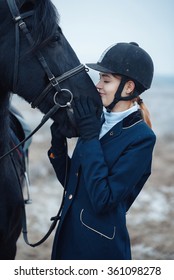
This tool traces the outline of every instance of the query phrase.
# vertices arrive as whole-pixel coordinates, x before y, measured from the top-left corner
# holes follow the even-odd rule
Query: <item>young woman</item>
[[[151,173],[152,154],[156,138],[151,128],[148,111],[139,96],[142,92],[150,88],[153,76],[153,63],[151,57],[135,43],[119,43],[105,50],[98,62],[94,64],[87,64],[87,66],[99,72],[99,81],[96,86],[100,95],[104,107],[102,119],[97,116],[97,108],[86,98],[74,100],[74,112],[80,136],[71,159],[67,155],[67,147],[66,140],[56,129],[56,125],[52,124],[52,146],[48,153],[58,178],[62,185],[66,185],[66,193],[59,223],[55,237],[52,255],[52,259],[77,259],[84,260],[131,259],[131,253],[129,236],[126,225],[126,213],[136,198]],[[68,173],[65,183],[65,173]]]

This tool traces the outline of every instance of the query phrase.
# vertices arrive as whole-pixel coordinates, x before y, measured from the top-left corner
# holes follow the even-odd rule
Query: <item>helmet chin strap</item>
[[[129,96],[123,97],[122,98],[121,94],[125,85],[128,80],[131,80],[128,77],[124,76],[122,76],[121,81],[118,88],[116,92],[113,100],[106,108],[107,112],[111,112],[114,107],[118,102],[122,100],[123,101],[127,101],[131,100],[135,98],[140,94],[135,90],[133,94]]]

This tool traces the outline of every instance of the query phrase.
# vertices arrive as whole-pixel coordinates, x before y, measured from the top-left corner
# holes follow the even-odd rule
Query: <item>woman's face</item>
[[[121,81],[121,77],[106,73],[99,73],[100,78],[99,81],[96,86],[99,92],[100,96],[102,100],[103,106],[106,107],[110,105],[114,98],[116,92]]]

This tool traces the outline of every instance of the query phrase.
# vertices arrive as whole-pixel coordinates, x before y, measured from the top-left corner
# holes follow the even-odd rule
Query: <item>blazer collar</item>
[[[133,125],[143,119],[142,115],[141,110],[139,110],[131,114],[124,119],[123,119],[122,123],[122,127],[125,128],[127,128]]]
[[[133,112],[133,113],[129,115],[124,119],[120,122],[118,123],[109,130],[100,140],[102,142],[111,137],[116,137],[121,134],[122,130],[123,129],[128,128],[137,123],[143,119],[142,116],[141,110],[137,110],[139,111]]]

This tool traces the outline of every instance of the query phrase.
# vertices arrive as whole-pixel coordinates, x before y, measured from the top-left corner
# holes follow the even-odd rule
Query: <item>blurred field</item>
[[[127,221],[132,244],[132,251],[133,259],[174,259],[174,212],[173,208],[174,202],[174,173],[173,169],[174,163],[174,137],[173,126],[174,114],[172,105],[173,103],[173,96],[174,86],[167,84],[160,86],[157,82],[145,100],[151,112],[154,129],[157,135],[157,143],[155,148],[154,155],[152,175],[143,190],[127,215]],[[31,191],[33,203],[26,207],[28,224],[29,238],[31,243],[38,241],[48,230],[50,223],[50,217],[55,216],[60,205],[62,190],[57,180],[47,157],[47,151],[50,145],[50,132],[49,127],[52,122],[50,120],[33,138],[30,150],[30,162],[29,169],[31,185]],[[16,259],[27,260],[43,260],[50,259],[51,249],[54,235],[54,231],[47,241],[38,247],[32,248],[25,244],[22,235],[18,242],[18,250]],[[20,99],[15,97],[12,102],[19,109],[26,119],[32,129],[38,124],[42,117],[41,113],[32,110],[28,104]],[[69,140],[69,151],[71,153],[75,144],[75,139]]]

